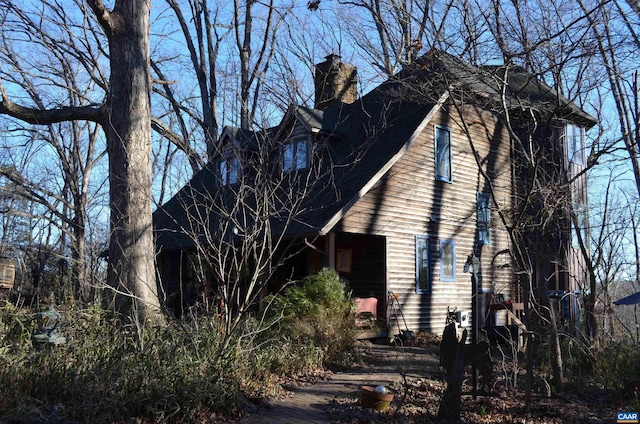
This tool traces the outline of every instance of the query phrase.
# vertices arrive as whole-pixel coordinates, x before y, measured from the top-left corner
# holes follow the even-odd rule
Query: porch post
[[[332,269],[336,269],[336,257],[335,252],[336,248],[335,243],[335,233],[332,231],[327,234],[325,241],[325,251],[328,258],[328,267]]]

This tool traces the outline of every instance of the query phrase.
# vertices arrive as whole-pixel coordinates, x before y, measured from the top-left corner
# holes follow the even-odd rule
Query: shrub
[[[633,383],[640,384],[640,356],[638,353],[640,346],[636,343],[629,340],[623,340],[609,343],[598,355],[596,362],[596,376],[598,380],[604,388],[616,390],[622,392],[629,388]]]
[[[63,310],[64,320],[61,331],[68,341],[63,345],[37,347],[32,345],[30,335],[34,326],[32,314],[5,307],[0,331],[0,422],[178,422],[211,421],[220,416],[237,417],[243,407],[245,382],[256,380],[253,363],[257,356],[235,352],[228,355],[217,355],[221,337],[219,320],[208,318],[172,323],[164,327],[150,328],[142,336],[101,309]],[[268,379],[250,390],[263,393],[269,391],[264,386],[274,383]],[[239,349],[236,343],[231,349]]]
[[[341,364],[351,359],[354,352],[356,336],[356,329],[354,319],[354,305],[346,283],[342,281],[335,270],[325,268],[316,274],[305,278],[300,284],[292,285],[282,294],[274,298],[271,310],[271,316],[277,319],[281,319],[278,326],[281,336],[289,338],[299,346],[305,346],[312,345],[318,347],[323,352],[323,361],[328,364]]]
[[[335,360],[353,348],[355,331],[351,315],[352,303],[345,285],[333,271],[326,270],[288,291],[277,303],[284,318],[277,332],[264,332],[264,323],[251,317],[245,320],[225,351],[221,352],[223,325],[218,316],[204,316],[170,322],[165,326],[150,328],[139,334],[135,327],[126,325],[107,311],[98,307],[82,309],[76,304],[58,307],[63,316],[60,331],[67,343],[56,346],[35,346],[30,339],[36,324],[32,311],[18,309],[9,304],[0,306],[0,422],[215,422],[234,420],[241,414],[247,398],[258,398],[278,394],[281,375],[312,374],[321,368],[322,360]]]

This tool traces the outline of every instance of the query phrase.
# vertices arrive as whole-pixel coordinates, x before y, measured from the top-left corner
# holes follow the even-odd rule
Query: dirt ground
[[[513,362],[502,357],[498,361],[499,353],[494,352],[494,370],[489,392],[473,397],[470,368],[466,370],[461,401],[461,423],[603,423],[616,422],[616,412],[628,411],[627,405],[637,404],[637,400],[619,399],[616,395],[594,387],[577,386],[568,381],[566,392],[548,395],[547,383],[541,377],[537,378],[535,392],[528,402],[521,388],[524,384],[524,370],[512,366]],[[331,422],[342,423],[425,423],[436,422],[439,403],[446,386],[446,374],[439,364],[439,349],[437,343],[427,340],[405,346],[388,345],[365,342],[361,345],[364,361],[343,373],[360,373],[364,370],[382,375],[396,374],[396,381],[390,388],[395,396],[387,412],[379,412],[361,407],[359,391],[340,394],[328,403],[327,409]]]

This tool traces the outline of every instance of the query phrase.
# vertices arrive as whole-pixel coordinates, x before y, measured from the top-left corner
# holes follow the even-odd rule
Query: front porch
[[[301,239],[294,240],[283,249],[274,253],[274,258],[287,258],[271,278],[264,293],[276,293],[290,281],[298,281],[319,271],[324,267],[334,268],[345,281],[352,293],[353,298],[375,298],[377,302],[373,313],[378,328],[385,329],[388,322],[386,243],[386,237],[338,232],[332,233],[313,240]],[[178,250],[159,253],[157,262],[160,290],[163,296],[165,306],[179,316],[191,305],[216,293],[216,285],[208,276],[205,264],[193,253]]]
[[[277,290],[290,279],[300,280],[306,276],[317,272],[324,267],[334,268],[347,283],[353,298],[376,298],[375,315],[378,328],[386,328],[388,316],[386,248],[386,237],[339,232],[331,233],[325,236],[319,237],[313,241],[301,240],[296,244],[301,248],[299,252],[287,260],[279,271],[278,275],[270,288],[272,292]]]

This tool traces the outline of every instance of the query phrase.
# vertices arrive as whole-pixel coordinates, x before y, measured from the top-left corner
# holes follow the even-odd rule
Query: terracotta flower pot
[[[390,392],[384,393],[376,392],[374,387],[368,386],[361,386],[360,391],[361,399],[361,403],[362,407],[368,408],[372,408],[380,412],[384,412],[389,408],[390,404],[393,399],[394,395]]]

